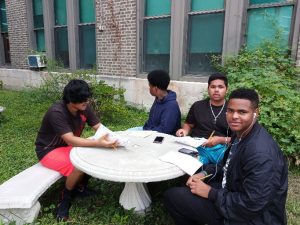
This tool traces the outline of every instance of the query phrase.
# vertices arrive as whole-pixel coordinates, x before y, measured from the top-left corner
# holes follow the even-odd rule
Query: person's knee
[[[174,187],[170,189],[169,189],[166,191],[165,191],[163,196],[165,205],[167,208],[170,205],[178,205],[179,202],[180,204],[180,200],[182,196],[185,191],[186,188],[184,187]]]
[[[78,170],[78,169],[74,167],[73,172],[72,173],[78,177],[83,177],[85,173],[80,170]]]

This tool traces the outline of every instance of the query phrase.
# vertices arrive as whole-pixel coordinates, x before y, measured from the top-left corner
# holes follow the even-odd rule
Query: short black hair
[[[208,83],[208,87],[212,81],[219,79],[219,80],[223,80],[226,87],[227,89],[228,85],[228,80],[226,75],[222,73],[216,72],[218,73],[214,73],[209,76]]]
[[[66,104],[71,103],[79,103],[86,102],[92,95],[92,93],[89,86],[84,80],[74,79],[70,81],[69,82],[64,88],[63,93],[63,100]]]
[[[152,86],[156,86],[158,88],[162,90],[167,90],[168,86],[170,82],[170,77],[168,73],[166,71],[162,70],[154,70],[150,72],[147,77],[148,81]]]
[[[244,88],[240,88],[231,92],[231,94],[229,96],[229,100],[232,99],[245,99],[250,101],[254,109],[258,108],[259,104],[259,98],[258,94],[254,89]]]

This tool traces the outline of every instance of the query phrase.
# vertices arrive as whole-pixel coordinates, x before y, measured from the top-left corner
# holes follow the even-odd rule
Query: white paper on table
[[[153,134],[153,133],[157,133],[157,131],[154,131],[146,130],[144,131],[125,131],[119,132],[123,135],[126,136],[139,137],[144,138],[149,136]]]
[[[189,136],[184,136],[186,137],[176,137],[176,142],[177,142],[187,145],[191,146],[195,148],[199,147],[201,145],[208,140],[205,138],[193,138]]]
[[[191,176],[192,175],[203,165],[198,159],[188,155],[178,152],[171,151],[159,157],[159,159],[165,162],[171,163],[177,166],[185,172]]]
[[[124,146],[128,143],[128,139],[121,136],[115,133],[102,124],[101,124],[99,128],[97,130],[95,134],[92,138],[95,139],[99,138],[106,134],[108,134],[109,141],[110,140],[115,141],[116,139],[119,144],[119,146]]]

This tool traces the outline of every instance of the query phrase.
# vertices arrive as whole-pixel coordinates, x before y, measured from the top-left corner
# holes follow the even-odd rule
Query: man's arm
[[[98,139],[87,139],[75,136],[72,132],[71,132],[64,134],[60,137],[69,145],[75,147],[113,147],[111,148],[118,146],[117,141],[112,141],[108,140],[108,135],[105,135],[101,137]]]
[[[152,130],[164,133],[171,134],[174,130],[178,122],[179,119],[180,121],[180,112],[177,107],[179,106],[175,105],[169,105],[171,106],[167,108],[161,113],[160,118],[160,120],[158,126],[152,126],[151,129]]]
[[[195,125],[191,124],[185,122],[182,127],[183,128],[179,129],[176,133],[176,136],[183,137],[183,136],[187,136],[190,132],[191,130],[194,126]]]
[[[218,144],[224,144],[228,145],[226,144],[230,143],[231,139],[231,137],[230,137],[214,136],[210,138],[204,143],[203,144],[202,146],[212,147]]]
[[[98,129],[101,125],[101,123],[99,123],[91,127],[96,131],[98,130]]]
[[[225,218],[237,221],[243,222],[261,213],[268,205],[271,200],[273,200],[275,190],[280,184],[280,176],[275,168],[274,161],[267,153],[256,153],[252,155],[247,154],[247,162],[240,162],[244,166],[241,168],[244,172],[242,186],[242,190],[238,190],[240,187],[230,187],[235,189],[233,192],[225,188],[217,189],[212,188],[209,192],[208,198],[215,203],[219,210]]]

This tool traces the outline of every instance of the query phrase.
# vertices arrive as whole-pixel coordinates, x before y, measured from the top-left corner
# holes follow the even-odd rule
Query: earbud
[[[253,118],[255,118],[257,114],[255,112],[253,115]]]

